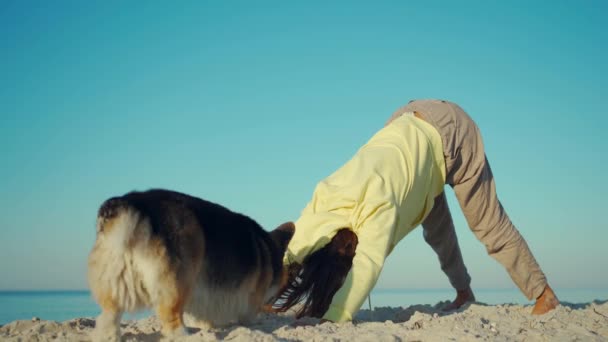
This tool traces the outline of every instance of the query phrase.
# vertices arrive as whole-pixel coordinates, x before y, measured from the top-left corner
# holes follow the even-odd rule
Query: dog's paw
[[[160,341],[173,341],[182,337],[188,336],[190,334],[185,326],[184,327],[183,325],[179,327],[170,331],[165,330],[165,331],[161,332],[163,333],[163,337]]]
[[[104,328],[97,327],[91,332],[90,337],[93,342],[116,342],[120,341],[120,332],[119,328]]]

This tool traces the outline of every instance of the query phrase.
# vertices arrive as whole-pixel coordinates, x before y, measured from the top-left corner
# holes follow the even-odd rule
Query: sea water
[[[101,312],[88,291],[0,291],[0,325],[16,320],[28,320],[34,317],[46,320],[63,321],[80,317],[95,317]],[[435,304],[441,301],[452,300],[455,296],[454,290],[450,289],[373,289],[371,296],[371,307],[404,307],[417,304]],[[474,289],[477,301],[489,304],[503,304],[507,303],[520,304],[532,304],[516,289]],[[608,300],[608,289],[556,289],[555,291],[561,301],[571,303],[581,304]],[[139,319],[152,315],[151,311],[145,311],[133,314],[125,314],[122,319]],[[362,308],[367,309],[369,305],[367,299]]]

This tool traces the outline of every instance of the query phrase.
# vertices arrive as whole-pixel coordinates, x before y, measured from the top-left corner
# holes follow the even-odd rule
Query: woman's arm
[[[355,230],[358,237],[358,243],[353,261],[352,267],[342,286],[334,296],[331,304],[323,319],[335,322],[351,321],[354,314],[358,311],[376,283],[382,269],[385,259],[392,247],[391,243],[396,222],[396,213],[393,204],[385,202],[381,205],[372,207],[368,204],[364,212],[370,213]]]

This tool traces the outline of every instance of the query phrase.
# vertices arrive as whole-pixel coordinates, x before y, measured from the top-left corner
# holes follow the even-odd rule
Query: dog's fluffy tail
[[[103,235],[109,248],[113,248],[115,252],[122,253],[133,241],[134,234],[138,227],[144,228],[143,222],[143,215],[136,209],[132,206],[124,199],[120,197],[116,197],[108,200],[103,203],[99,210],[97,220],[97,233]]]
[[[89,256],[88,280],[93,295],[98,303],[111,301],[121,310],[132,311],[137,310],[147,298],[147,291],[142,287],[139,272],[136,268],[137,264],[134,260],[134,252],[140,244],[146,244],[150,237],[151,232],[147,217],[124,198],[117,197],[110,199],[103,203],[98,212],[97,225],[97,236],[94,248]]]

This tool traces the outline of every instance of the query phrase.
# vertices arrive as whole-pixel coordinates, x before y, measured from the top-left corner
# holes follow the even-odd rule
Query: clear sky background
[[[480,125],[502,203],[526,239],[554,288],[608,288],[607,151],[608,52],[607,1],[477,1],[471,2],[233,1],[152,2],[144,1],[0,1],[0,289],[86,289],[86,258],[94,242],[96,209],[106,198],[137,189],[164,187],[197,195],[253,217],[268,230],[287,220],[295,220],[308,201],[316,184],[348,160],[383,124],[395,109],[415,98],[437,97],[459,103]],[[449,288],[432,250],[423,242],[421,229],[416,229],[401,242],[389,259],[377,287],[384,288]],[[452,191],[447,190],[464,256],[476,288],[514,288],[505,270],[488,255],[467,227]]]

